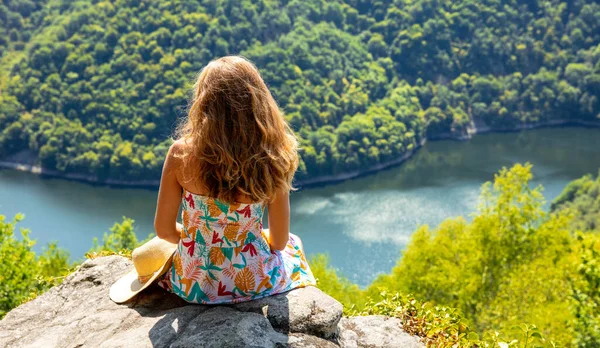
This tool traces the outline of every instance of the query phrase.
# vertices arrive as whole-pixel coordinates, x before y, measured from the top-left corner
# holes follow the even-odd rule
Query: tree
[[[33,250],[36,241],[29,237],[30,230],[20,229],[21,237],[16,239],[15,232],[16,225],[25,217],[21,214],[17,214],[10,223],[5,221],[5,216],[0,215],[0,319],[10,310],[38,293],[42,292],[58,283],[70,268],[67,252],[56,247],[56,243],[50,244],[41,256],[37,256]]]
[[[110,252],[114,253],[129,252],[153,237],[152,233],[148,235],[147,239],[142,241],[138,241],[135,231],[134,224],[134,220],[124,216],[121,223],[116,223],[110,228],[110,232],[104,234],[102,241],[102,245],[99,244],[97,238],[93,238],[93,246],[88,253],[95,253]]]

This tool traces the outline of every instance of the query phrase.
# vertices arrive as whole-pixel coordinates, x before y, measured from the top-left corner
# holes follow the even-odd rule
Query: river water
[[[467,217],[476,210],[480,187],[484,182],[493,180],[494,174],[504,166],[527,162],[533,163],[534,185],[542,184],[548,203],[557,196],[568,182],[588,173],[597,174],[600,167],[600,129],[572,128],[548,128],[515,133],[503,133],[478,135],[468,142],[446,141],[429,142],[404,164],[364,177],[318,188],[305,189],[291,194],[292,215],[291,230],[302,238],[307,254],[329,253],[331,265],[338,269],[340,273],[362,286],[366,285],[380,273],[390,271],[418,226],[427,224],[433,227],[446,218],[461,215]],[[99,237],[124,216],[135,218],[138,237],[143,238],[153,231],[152,226],[157,194],[156,190],[111,188],[55,179],[46,179],[32,174],[8,170],[0,170],[0,214],[10,219],[19,211],[27,216],[18,226],[31,229],[31,237],[37,239],[36,251],[49,241],[56,240],[60,246],[70,251],[72,259],[80,259],[91,246],[93,237]]]

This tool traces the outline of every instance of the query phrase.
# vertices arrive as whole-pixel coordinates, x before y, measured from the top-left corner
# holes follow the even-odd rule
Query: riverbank
[[[478,134],[515,132],[544,128],[571,127],[600,128],[600,122],[594,122],[571,120],[552,120],[548,122],[535,124],[524,124],[509,128],[493,128],[481,122],[472,122],[466,133],[460,134],[445,133],[428,139],[423,139],[419,145],[412,150],[395,159],[374,165],[368,168],[330,175],[326,175],[295,181],[296,186],[303,188],[317,187],[337,183],[375,173],[401,164],[412,157],[428,141],[451,140],[468,141]],[[0,161],[0,168],[28,172],[50,178],[57,178],[81,182],[93,185],[129,188],[135,188],[158,189],[160,180],[138,180],[134,181],[110,179],[100,180],[95,176],[78,173],[66,173],[41,167],[34,163],[38,161],[30,152],[16,156],[17,160],[11,160]]]
[[[320,186],[337,183],[375,173],[379,171],[393,167],[400,164],[409,159],[428,141],[456,140],[457,141],[468,141],[478,134],[501,133],[510,133],[543,128],[573,127],[592,128],[600,128],[600,122],[593,122],[566,120],[553,120],[548,122],[537,124],[527,124],[521,125],[511,128],[493,128],[483,123],[477,122],[471,122],[466,134],[454,134],[448,133],[439,135],[428,139],[424,139],[415,149],[407,153],[396,159],[375,165],[367,169],[348,172],[340,174],[324,176],[308,179],[299,183],[300,185],[308,187],[316,186]]]

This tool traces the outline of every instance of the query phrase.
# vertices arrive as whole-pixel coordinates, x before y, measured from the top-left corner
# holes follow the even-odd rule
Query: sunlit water
[[[380,273],[389,271],[397,261],[415,229],[424,223],[434,227],[446,218],[461,215],[468,217],[476,208],[481,184],[492,179],[501,167],[529,161],[534,165],[535,184],[542,184],[548,201],[554,199],[568,182],[587,173],[597,173],[600,166],[600,129],[560,128],[514,133],[479,135],[467,142],[443,141],[428,143],[412,158],[402,165],[365,177],[319,188],[306,189],[292,194],[292,232],[302,237],[307,254],[329,253],[331,264],[347,277],[361,285],[366,285]],[[38,240],[37,251],[51,239],[70,251],[73,259],[78,259],[91,247],[93,237],[99,237],[124,215],[135,219],[138,237],[143,238],[151,232],[157,192],[152,190],[110,188],[54,179],[44,179],[31,174],[0,169],[0,213],[10,218],[19,211],[27,216],[20,226],[31,229],[31,236]]]

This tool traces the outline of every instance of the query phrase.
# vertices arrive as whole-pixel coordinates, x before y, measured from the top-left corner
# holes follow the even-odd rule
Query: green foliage
[[[317,281],[318,288],[329,294],[335,294],[335,298],[347,306],[344,306],[345,314],[352,314],[355,308],[348,304],[356,305],[365,301],[358,286],[347,279],[339,276],[334,268],[329,267],[329,259],[328,255],[318,254],[310,258],[310,268]]]
[[[427,346],[434,347],[451,347],[458,344],[462,347],[473,346],[480,342],[478,335],[468,329],[457,310],[443,307],[432,306],[432,304],[421,302],[411,296],[402,295],[398,293],[393,294],[388,294],[385,289],[377,296],[377,300],[369,299],[363,310],[357,311],[353,311],[351,315],[383,315],[396,317],[402,320],[404,330],[408,333],[422,337]]]
[[[485,1],[334,0],[296,1],[181,1],[177,0],[123,1],[48,1],[12,0],[0,4],[0,56],[6,52],[0,62],[0,159],[28,148],[45,168],[88,175],[98,179],[158,179],[174,123],[184,114],[194,74],[210,60],[226,54],[243,54],[255,62],[301,140],[301,170],[297,175],[299,179],[360,169],[403,156],[418,147],[425,138],[466,136],[473,121],[499,129],[561,121],[599,122],[600,108],[600,37],[599,4],[593,0]]]
[[[102,240],[103,244],[99,245],[97,237],[93,239],[93,245],[86,255],[86,257],[90,258],[112,254],[116,254],[129,256],[132,250],[155,236],[152,232],[145,240],[138,242],[134,226],[134,220],[123,216],[121,223],[115,223],[110,229],[109,233],[105,233]]]
[[[55,242],[50,243],[43,249],[41,254],[37,255],[32,249],[36,242],[29,237],[29,230],[21,229],[20,239],[15,236],[16,224],[25,217],[19,213],[11,222],[5,222],[5,217],[0,214],[0,319],[13,308],[25,302],[34,298],[48,289],[58,284],[79,265],[80,261],[70,263],[68,252],[58,247]],[[155,235],[150,233],[146,240],[138,241],[134,231],[134,219],[123,217],[122,223],[115,223],[108,233],[104,233],[102,246],[94,237],[93,246],[87,254],[86,259],[115,254],[130,257],[133,249],[151,239]]]
[[[595,180],[590,174],[579,179],[572,181],[552,203],[551,211],[569,213],[574,217],[570,226],[573,231],[577,231],[577,250],[576,269],[577,275],[570,279],[572,291],[572,303],[575,314],[575,335],[577,347],[595,347],[600,346],[600,236],[597,232],[600,232],[600,174]],[[580,231],[590,231],[595,233],[581,233]]]
[[[575,314],[575,319],[576,344],[580,347],[596,347],[600,346],[600,238],[596,235],[579,235],[580,245],[579,255],[580,255],[579,265],[577,269],[578,277],[572,279],[573,289],[572,298]]]
[[[36,241],[29,238],[29,231],[25,229],[20,229],[21,237],[16,239],[15,232],[16,224],[23,219],[23,215],[18,214],[11,222],[5,222],[5,216],[0,215],[0,318],[4,317],[8,311],[40,293],[61,282],[63,277],[69,272],[72,266],[68,263],[68,253],[61,249],[57,248],[55,243],[50,244],[39,257],[32,249]]]
[[[404,330],[411,334],[421,337],[424,343],[429,347],[513,347],[517,348],[542,347],[555,347],[554,343],[546,340],[536,326],[524,324],[512,327],[507,332],[509,336],[514,338],[509,341],[501,334],[496,331],[487,331],[481,336],[475,331],[470,328],[457,309],[435,306],[430,303],[419,301],[412,296],[402,295],[398,293],[390,294],[384,289],[379,295],[377,301],[370,299],[362,311],[354,311],[352,315],[383,315],[396,317],[402,320]]]
[[[566,342],[565,327],[569,327],[571,317],[563,315],[556,317],[552,313],[568,312],[568,300],[569,286],[566,276],[574,272],[574,264],[569,260],[572,241],[568,231],[569,220],[564,215],[549,215],[542,209],[544,203],[540,188],[529,188],[531,178],[530,165],[516,165],[510,170],[504,169],[496,176],[493,186],[489,183],[483,186],[479,210],[470,223],[461,218],[446,220],[434,232],[425,227],[416,232],[402,259],[389,275],[380,277],[374,283],[397,291],[413,294],[417,297],[460,309],[478,332],[490,327],[503,331],[523,322],[535,323],[550,337],[556,341]]]
[[[561,194],[552,202],[551,210],[556,211],[569,211],[574,214],[574,218],[572,226],[573,230],[590,231],[596,231],[600,232],[600,173],[595,180],[591,175],[587,175],[568,184]]]
[[[555,343],[563,346],[597,347],[600,337],[600,292],[600,240],[596,234],[585,233],[574,236],[571,231],[573,213],[568,208],[551,214],[543,210],[544,201],[541,187],[531,188],[531,165],[516,165],[510,169],[503,168],[493,182],[483,185],[478,212],[468,221],[461,217],[448,219],[432,231],[425,225],[415,232],[409,245],[391,272],[380,276],[357,296],[348,297],[346,291],[354,287],[348,280],[336,274],[326,274],[331,281],[322,289],[343,303],[348,314],[374,313],[388,314],[393,313],[404,320],[407,329],[425,338],[430,346],[497,346],[501,342],[509,346],[522,347],[551,346]],[[318,274],[324,274],[325,268],[334,273],[322,259],[312,265]],[[574,197],[569,193],[581,181],[576,181],[565,190],[563,196]]]
[[[0,3],[0,58],[11,48],[16,49],[22,48],[24,43],[28,41],[36,28],[41,25],[45,15],[49,14],[47,6],[48,0],[7,0]]]

